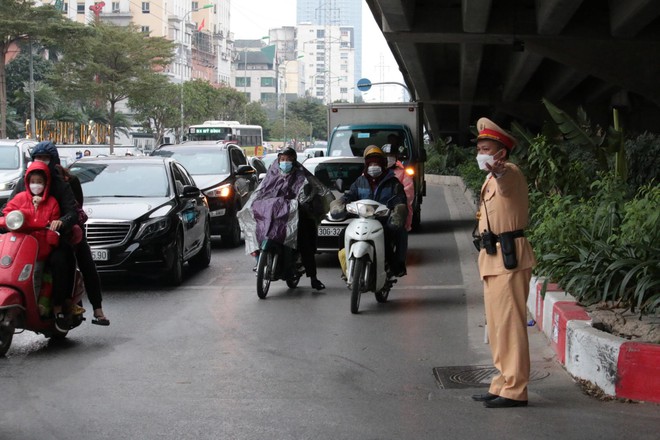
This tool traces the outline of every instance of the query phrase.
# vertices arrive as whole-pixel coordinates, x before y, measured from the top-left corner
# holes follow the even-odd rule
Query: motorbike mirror
[[[8,213],[5,220],[7,228],[11,230],[16,230],[22,227],[24,223],[25,218],[22,212],[18,210],[15,210]]]

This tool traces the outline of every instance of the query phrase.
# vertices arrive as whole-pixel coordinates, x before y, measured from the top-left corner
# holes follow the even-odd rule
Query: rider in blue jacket
[[[344,212],[346,203],[364,199],[370,199],[385,205],[392,211],[387,220],[385,230],[386,260],[391,275],[399,277],[406,275],[406,265],[398,262],[405,261],[405,255],[397,255],[405,249],[395,249],[397,235],[403,232],[407,215],[407,201],[402,183],[397,179],[393,171],[387,168],[387,157],[380,148],[374,145],[366,148],[364,153],[365,165],[363,174],[359,176],[344,195],[331,203],[330,212],[331,216],[336,217]]]

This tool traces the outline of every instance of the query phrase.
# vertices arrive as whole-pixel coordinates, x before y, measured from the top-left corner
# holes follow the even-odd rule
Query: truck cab
[[[418,230],[421,222],[421,205],[426,192],[426,187],[424,175],[424,163],[427,158],[422,134],[423,128],[421,103],[334,103],[329,106],[328,118],[330,134],[327,156],[331,157],[354,156],[362,156],[367,146],[374,145],[381,147],[387,144],[392,144],[391,140],[393,135],[399,140],[398,153],[398,158],[404,165],[407,173],[413,177],[415,184],[415,198],[413,202],[413,213],[412,226],[413,230]]]

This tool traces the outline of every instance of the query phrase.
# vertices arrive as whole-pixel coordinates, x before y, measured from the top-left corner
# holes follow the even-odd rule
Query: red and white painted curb
[[[633,342],[593,328],[589,317],[583,307],[579,306],[571,295],[560,290],[557,285],[547,284],[545,295],[541,296],[543,279],[532,278],[527,306],[538,327],[548,338],[558,360],[573,377],[593,382],[610,396],[660,403],[660,345],[654,344]]]

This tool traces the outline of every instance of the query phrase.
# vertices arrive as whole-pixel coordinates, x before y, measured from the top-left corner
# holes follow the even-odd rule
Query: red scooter
[[[27,330],[42,334],[48,338],[61,339],[67,336],[68,331],[80,325],[84,319],[83,315],[84,309],[80,306],[84,290],[80,273],[76,270],[74,289],[66,300],[63,309],[69,323],[69,329],[63,332],[55,328],[55,321],[49,303],[50,284],[44,278],[44,262],[37,262],[39,243],[29,232],[46,229],[47,225],[32,223],[17,209],[0,218],[0,228],[10,230],[0,235],[0,356],[4,356],[9,349],[16,329]]]

